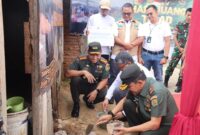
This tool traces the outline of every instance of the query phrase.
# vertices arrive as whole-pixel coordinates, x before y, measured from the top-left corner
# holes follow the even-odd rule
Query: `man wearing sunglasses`
[[[172,34],[171,35],[171,30],[169,24],[165,22],[161,22],[159,19],[159,16],[157,7],[154,5],[149,5],[146,9],[146,14],[149,21],[141,26],[138,32],[138,36],[143,38],[143,43],[142,48],[139,49],[139,63],[144,64],[145,68],[146,66],[150,71],[153,67],[154,75],[157,81],[162,81],[163,68],[163,64],[166,64],[167,62],[170,46],[170,38]]]
[[[110,65],[111,66],[110,73],[110,77],[109,84],[113,84],[112,83],[116,77],[119,71],[119,70],[115,64],[115,58],[119,52],[123,51],[127,51],[133,58],[136,63],[138,61],[137,57],[138,47],[142,42],[143,41],[137,42],[137,36],[139,24],[139,22],[134,19],[133,16],[134,15],[133,6],[131,3],[125,3],[122,7],[122,19],[118,21],[117,22],[118,30],[118,34],[115,38],[115,44],[112,50],[111,60]]]

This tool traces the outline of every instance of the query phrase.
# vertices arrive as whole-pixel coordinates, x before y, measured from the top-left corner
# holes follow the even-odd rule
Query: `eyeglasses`
[[[149,16],[152,16],[154,14],[152,13],[149,13],[145,15]]]
[[[126,15],[129,16],[133,13],[122,13],[125,17]]]

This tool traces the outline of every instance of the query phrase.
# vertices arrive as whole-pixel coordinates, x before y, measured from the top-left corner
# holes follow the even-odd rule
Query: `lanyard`
[[[158,25],[157,23],[152,29],[150,25],[152,24],[149,24],[149,31],[150,29],[149,38],[152,32]]]

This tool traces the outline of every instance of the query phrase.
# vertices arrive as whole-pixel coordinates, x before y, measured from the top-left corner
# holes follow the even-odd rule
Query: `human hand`
[[[106,98],[105,98],[102,104],[104,110],[107,110],[108,108],[109,100]]]
[[[112,119],[112,116],[110,115],[104,115],[102,116],[98,119],[96,124],[97,126],[108,122]]]
[[[88,99],[88,102],[93,102],[95,100],[98,93],[97,90],[94,90],[87,95]]]
[[[180,47],[178,48],[181,54],[184,52],[184,48]]]
[[[162,58],[160,62],[161,66],[162,65],[167,63],[167,59],[166,58]]]
[[[124,46],[125,49],[128,50],[132,49],[133,48],[132,44],[128,43],[127,42]]]
[[[128,133],[128,128],[122,127],[116,127],[114,130],[114,135],[123,135],[127,133]]]
[[[142,57],[138,57],[138,63],[139,63],[143,65],[144,65],[144,61],[143,61]]]
[[[114,118],[115,119],[119,119],[124,117],[122,113],[123,112],[117,112]]]
[[[87,79],[89,83],[94,83],[96,80],[94,76],[89,72],[86,70],[82,71],[84,72],[84,75]]]

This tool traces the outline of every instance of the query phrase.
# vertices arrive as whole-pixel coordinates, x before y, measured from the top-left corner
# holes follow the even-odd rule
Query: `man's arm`
[[[108,80],[108,78],[101,80],[98,84],[96,88],[97,89],[101,91],[107,84]]]
[[[124,98],[120,100],[120,101],[114,108],[111,112],[115,115],[118,114],[116,113],[122,111],[124,102],[125,102],[126,98],[125,96]],[[110,121],[113,117],[112,115],[108,114],[109,115],[105,115],[99,118],[97,121],[96,125],[99,125]]]
[[[170,43],[170,36],[166,36],[168,37],[164,37],[165,44],[164,49],[164,56],[168,56],[169,55]]]
[[[164,37],[165,44],[164,49],[164,58],[162,58],[160,64],[166,64],[167,62],[168,57],[169,53],[170,45],[170,36],[166,36],[168,37]]]
[[[129,133],[134,132],[143,132],[151,130],[155,130],[159,129],[162,118],[163,117],[151,117],[151,120],[142,124],[128,128],[128,131]]]
[[[174,34],[173,38],[175,43],[175,46],[180,50],[178,51],[183,52],[184,49],[181,47],[180,46],[180,45],[177,38],[177,30]]]
[[[143,40],[144,42],[144,37],[138,37],[132,42],[131,41],[131,45],[134,47],[137,46],[142,46]]]
[[[115,36],[114,40],[115,38],[115,44],[116,44],[122,47],[125,47],[125,42],[124,42],[117,36]]]
[[[80,70],[67,70],[66,74],[64,75],[67,77],[75,77],[82,76],[86,73],[83,73],[86,71],[82,70],[78,71]]]
[[[123,105],[126,99],[126,97],[125,97],[121,99],[119,103],[118,101],[118,104],[114,107],[112,111],[114,115],[115,114],[118,112],[119,112],[123,110]]]
[[[99,91],[103,90],[103,88],[107,85],[108,79],[108,78],[101,80],[98,84],[95,90],[94,90],[87,95],[88,99],[89,102],[93,102],[96,98]]]

